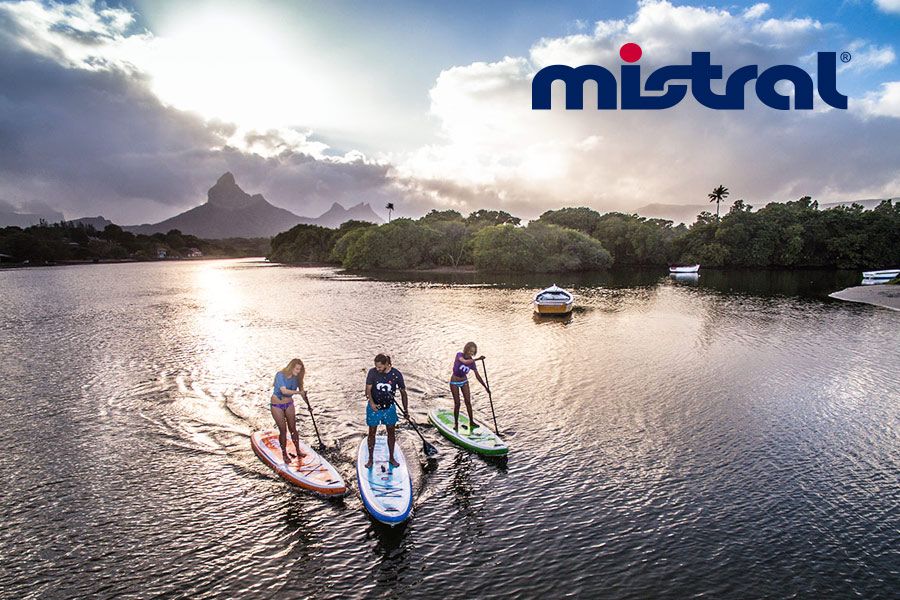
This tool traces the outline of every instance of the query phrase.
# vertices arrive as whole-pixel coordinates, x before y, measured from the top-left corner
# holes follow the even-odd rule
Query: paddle
[[[301,394],[308,408],[309,412],[317,437],[319,441],[319,451],[324,450],[325,446],[320,435],[315,422],[313,412],[310,403],[308,399],[308,393],[303,393],[305,394]]]
[[[499,437],[499,430],[497,424],[495,413],[492,401],[492,396],[490,390],[488,375],[485,360],[482,356],[481,360],[483,367],[484,374],[486,387],[488,392],[492,415],[495,427],[495,432]]]
[[[412,426],[423,442],[423,449],[426,455],[431,456],[438,454],[438,449],[427,441],[407,412],[402,409],[395,399],[394,403],[407,420]]]

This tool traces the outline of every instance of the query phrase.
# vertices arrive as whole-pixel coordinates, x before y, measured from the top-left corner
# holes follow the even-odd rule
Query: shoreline
[[[900,286],[896,285],[891,285],[884,284],[880,285],[858,286],[851,287],[831,294],[828,294],[830,298],[851,302],[867,304],[895,311],[900,311]]]
[[[174,262],[197,261],[252,258],[265,258],[256,256],[221,256],[208,255],[199,257],[178,257],[156,258],[132,258],[88,260],[61,260],[57,261],[26,263],[27,262],[4,263],[0,263],[0,269],[37,268],[48,268],[64,266],[119,264],[147,263],[152,262]]]

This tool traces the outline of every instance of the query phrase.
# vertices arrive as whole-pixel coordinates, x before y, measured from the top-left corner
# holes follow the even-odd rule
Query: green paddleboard
[[[454,443],[468,450],[485,455],[499,456],[508,454],[508,447],[492,430],[476,420],[474,434],[471,430],[469,420],[463,408],[459,415],[459,430],[455,432],[453,427],[454,423],[453,410],[439,408],[429,411],[428,416],[429,420],[438,430],[442,435]]]

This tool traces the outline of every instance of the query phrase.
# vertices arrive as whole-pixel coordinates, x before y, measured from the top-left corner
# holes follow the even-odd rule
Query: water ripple
[[[687,284],[644,274],[623,284],[608,278],[572,283],[580,306],[568,320],[533,319],[530,310],[531,283],[518,280],[387,280],[320,269],[277,268],[257,261],[207,261],[0,271],[0,352],[17,360],[4,362],[0,388],[2,514],[0,588],[4,597],[273,597],[560,597],[889,597],[900,584],[896,543],[900,529],[900,398],[897,394],[898,315],[797,294],[755,293],[715,274]],[[376,352],[389,352],[408,380],[411,414],[440,456],[428,462],[415,431],[401,424],[399,440],[410,463],[416,497],[412,521],[393,530],[371,521],[361,505],[354,481],[356,448],[363,437],[364,374]],[[272,425],[267,405],[273,373],[296,355],[308,365],[307,388],[327,456],[351,487],[345,499],[325,500],[288,486],[254,456],[249,434]],[[508,461],[487,460],[449,445],[427,422],[427,409],[452,404],[446,381],[455,352],[472,339],[486,355],[498,423],[512,449]],[[298,427],[304,440],[316,440],[305,404],[297,403]],[[490,424],[490,405],[481,387],[472,383],[476,412]]]

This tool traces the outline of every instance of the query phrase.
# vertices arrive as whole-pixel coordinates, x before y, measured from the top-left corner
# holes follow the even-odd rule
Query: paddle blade
[[[438,454],[438,451],[436,447],[426,441],[423,446],[425,454],[429,456],[434,456]]]

